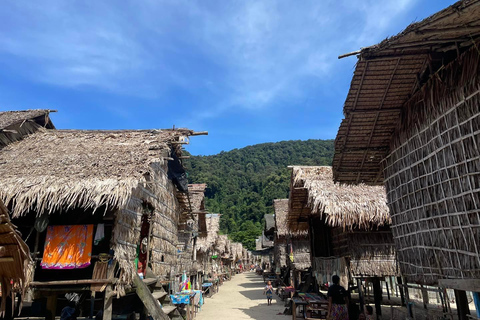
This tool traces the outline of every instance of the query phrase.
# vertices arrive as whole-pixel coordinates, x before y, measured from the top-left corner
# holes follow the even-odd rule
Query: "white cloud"
[[[189,91],[201,90],[218,95],[219,101],[203,112],[204,117],[212,117],[231,107],[253,109],[270,107],[280,100],[301,96],[303,83],[317,80],[319,85],[327,81],[338,66],[337,56],[360,47],[377,43],[398,14],[407,11],[414,0],[358,1],[354,0],[334,1],[221,1],[215,2],[173,1],[127,2],[107,1],[88,4],[49,0],[38,2],[17,0],[4,4],[0,16],[0,54],[3,58],[14,57],[26,61],[28,67],[19,71],[36,81],[71,87],[87,86],[100,90],[144,96],[158,95],[170,88],[178,88]]]

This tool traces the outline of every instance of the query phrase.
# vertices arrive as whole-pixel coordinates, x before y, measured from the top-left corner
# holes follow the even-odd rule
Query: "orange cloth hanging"
[[[68,226],[48,226],[43,257],[41,264],[42,268],[47,269],[67,269],[84,268],[90,265],[92,248],[93,234],[93,225],[72,225]]]

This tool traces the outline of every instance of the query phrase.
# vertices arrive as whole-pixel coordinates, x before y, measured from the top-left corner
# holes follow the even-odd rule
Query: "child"
[[[268,305],[271,305],[272,298],[273,292],[273,287],[271,283],[271,281],[268,281],[263,293],[267,295],[267,299]]]
[[[373,314],[373,307],[368,305],[366,307],[365,305],[366,315],[366,320],[372,320],[374,319]]]

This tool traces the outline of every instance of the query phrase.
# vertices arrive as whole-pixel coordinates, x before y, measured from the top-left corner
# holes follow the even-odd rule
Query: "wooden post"
[[[457,309],[459,320],[466,320],[468,319],[467,315],[470,315],[470,312],[467,298],[466,291],[460,290],[454,290],[457,307]]]
[[[150,290],[147,286],[137,274],[135,274],[133,280],[135,286],[136,292],[138,296],[152,317],[156,320],[171,320],[163,311],[157,301],[153,296]]]
[[[106,287],[105,292],[104,305],[103,316],[103,320],[111,320],[112,318],[112,314],[113,308],[112,304],[113,298],[112,285],[110,284],[109,283]]]
[[[377,320],[381,320],[382,311],[381,307],[382,297],[382,289],[380,280],[378,277],[374,277],[372,282],[373,286],[374,296],[375,307]]]
[[[423,302],[424,309],[427,309],[427,307],[429,303],[429,298],[427,289],[422,285],[421,286],[421,290]]]
[[[401,300],[401,304],[402,306],[406,306],[404,294],[404,291],[402,279],[401,277],[397,277],[398,289],[400,293]]]
[[[362,280],[359,278],[357,278],[357,282],[359,295],[360,311],[362,313],[364,313],[364,298],[363,289]]]
[[[477,318],[480,318],[480,293],[478,292],[473,292],[473,297],[476,310]]]
[[[57,295],[54,293],[53,293],[47,297],[47,306],[46,304],[47,313],[46,320],[55,320],[56,313],[57,299]]]
[[[389,281],[385,281],[387,294],[388,300],[390,300],[390,294],[388,282]]]

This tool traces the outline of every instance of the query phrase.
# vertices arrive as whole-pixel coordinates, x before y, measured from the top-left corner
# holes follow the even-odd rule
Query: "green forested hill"
[[[268,143],[255,145],[209,156],[192,156],[186,163],[190,183],[207,183],[206,206],[208,211],[214,213],[221,213],[221,232],[228,233],[233,240],[241,242],[250,249],[254,249],[256,237],[261,234],[263,218],[264,214],[273,213],[272,199],[288,198],[290,173],[286,166],[291,165],[331,165],[334,149],[333,140],[308,140],[306,141],[284,141],[276,143]]]

